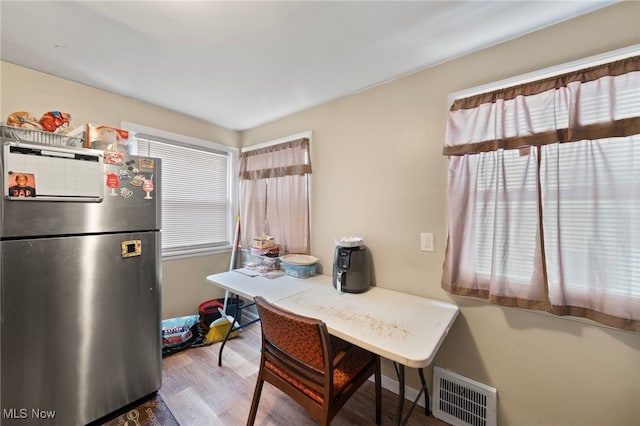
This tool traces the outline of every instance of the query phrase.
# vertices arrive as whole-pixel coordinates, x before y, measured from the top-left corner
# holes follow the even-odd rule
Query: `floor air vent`
[[[497,390],[491,387],[434,365],[433,374],[433,415],[442,420],[455,426],[497,426]]]

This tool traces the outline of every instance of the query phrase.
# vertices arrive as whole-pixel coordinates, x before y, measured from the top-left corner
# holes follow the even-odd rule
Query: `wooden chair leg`
[[[258,377],[252,401],[249,417],[247,421],[247,426],[253,426],[255,421],[256,416],[262,389],[263,387],[264,381],[262,377]]]

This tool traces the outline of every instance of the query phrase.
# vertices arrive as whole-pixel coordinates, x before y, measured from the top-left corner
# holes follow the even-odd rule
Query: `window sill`
[[[162,260],[173,260],[205,256],[227,253],[231,252],[233,246],[229,245],[224,246],[207,248],[191,249],[186,249],[169,253],[162,253]]]

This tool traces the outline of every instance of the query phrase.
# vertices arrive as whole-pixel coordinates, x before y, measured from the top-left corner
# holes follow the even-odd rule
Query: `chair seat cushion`
[[[375,355],[367,351],[334,336],[330,336],[334,355],[333,384],[333,395],[338,396],[347,384],[365,368],[371,361],[375,359]],[[278,376],[290,384],[303,392],[319,404],[323,404],[324,396],[315,390],[310,388],[290,374],[279,368],[268,360],[266,360],[265,367]]]

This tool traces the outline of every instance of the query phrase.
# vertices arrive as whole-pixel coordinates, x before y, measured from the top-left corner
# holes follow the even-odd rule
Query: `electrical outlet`
[[[434,251],[433,237],[433,233],[424,233],[424,232],[420,234],[421,239],[421,243],[420,247],[421,251],[425,251],[432,252]]]

